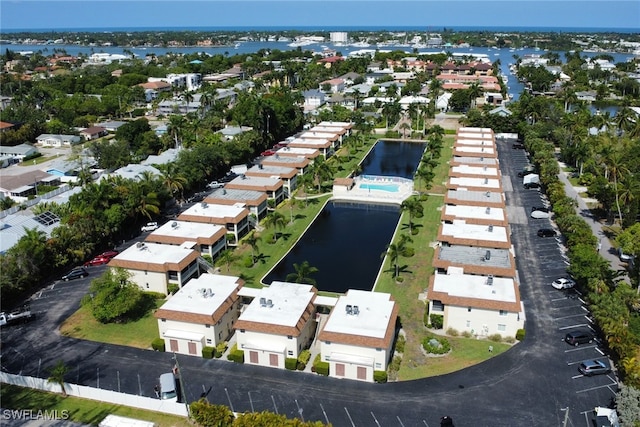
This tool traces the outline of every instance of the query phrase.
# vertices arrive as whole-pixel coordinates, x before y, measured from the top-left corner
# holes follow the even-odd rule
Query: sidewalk
[[[599,252],[601,256],[609,262],[615,271],[623,269],[626,271],[626,266],[620,260],[614,247],[603,231],[603,224],[596,220],[593,216],[585,200],[580,195],[577,188],[572,185],[568,178],[568,173],[563,169],[567,166],[562,162],[558,162],[560,167],[559,179],[565,185],[565,192],[567,196],[572,198],[577,202],[576,213],[584,219],[586,223],[590,226],[594,235],[598,238],[601,245]],[[628,274],[624,280],[629,282]]]

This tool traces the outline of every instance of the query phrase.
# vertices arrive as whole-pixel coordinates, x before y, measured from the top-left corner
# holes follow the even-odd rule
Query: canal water
[[[288,274],[295,273],[294,264],[300,265],[305,261],[319,270],[311,276],[316,282],[316,286],[319,290],[343,293],[349,289],[372,290],[382,263],[382,255],[391,240],[400,216],[400,211],[398,205],[370,204],[359,202],[329,201],[298,243],[292,249],[263,280],[266,285],[275,280],[285,281]],[[412,178],[425,148],[424,144],[401,142],[378,141],[363,163],[363,174],[393,176]]]

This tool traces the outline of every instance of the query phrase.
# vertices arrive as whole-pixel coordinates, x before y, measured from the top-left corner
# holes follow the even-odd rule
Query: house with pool
[[[393,354],[393,345],[397,327],[398,307],[390,294],[350,289],[346,294],[339,297],[335,305],[318,334],[321,352],[321,360],[329,363],[329,377],[342,378],[362,381],[373,382],[375,371],[386,371],[389,361]]]
[[[309,347],[314,338],[316,329],[314,300],[317,294],[316,288],[311,285],[285,282],[274,281],[270,285],[259,290],[250,304],[246,305],[234,326],[236,334],[237,348],[244,351],[244,363],[284,369],[286,358],[298,358],[301,351]]]
[[[167,300],[154,314],[158,324],[159,335],[165,342],[166,351],[201,357],[203,347],[214,347],[230,338],[233,332],[233,326],[238,317],[240,302],[239,291],[245,282],[238,277],[215,274],[204,274],[192,280]]]

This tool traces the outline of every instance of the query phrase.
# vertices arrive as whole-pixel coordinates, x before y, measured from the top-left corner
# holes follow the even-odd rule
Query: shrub
[[[428,327],[430,323],[429,320],[430,319],[429,312],[429,306],[428,302],[425,306],[425,311],[423,317],[423,322],[424,326]]]
[[[395,279],[396,282],[398,283],[402,283],[404,280],[404,278],[400,276],[397,276]]]
[[[455,337],[459,336],[459,334],[458,330],[455,329],[450,327],[451,328],[448,328],[446,332],[448,336],[449,335]]]
[[[431,327],[434,329],[442,329],[443,325],[443,316],[441,315],[436,314],[432,314],[429,316]]]
[[[389,365],[389,370],[393,372],[395,372],[399,371],[402,360],[403,359],[399,356],[395,356],[397,357],[394,357]]]
[[[405,346],[406,342],[406,339],[404,335],[399,334],[396,342],[396,346],[395,350],[399,353],[404,353]]]
[[[415,249],[410,247],[407,247],[403,252],[403,256],[409,258],[409,257],[413,257],[415,254]],[[416,231],[416,233],[411,232],[413,233],[411,234],[417,234],[417,229],[412,229]]]
[[[411,234],[413,235],[417,235],[419,233],[419,229],[418,228],[414,228],[411,230]],[[410,255],[413,256],[413,255],[414,254]]]
[[[172,295],[176,293],[180,288],[178,284],[176,283],[170,283],[169,285],[168,283],[167,289],[168,293]]]
[[[202,348],[202,357],[206,359],[212,359],[214,355],[215,349],[214,347],[210,347],[206,346]]]
[[[375,372],[374,370],[374,381],[377,383],[386,383],[387,381],[387,372],[385,371],[380,371],[376,370]]]
[[[422,344],[423,348],[429,353],[434,354],[446,354],[451,350],[451,346],[449,342],[446,338],[440,337],[431,336],[427,336],[427,337],[423,339]],[[438,343],[437,345],[433,343],[435,339]]]
[[[503,341],[507,343],[512,344],[516,342],[515,338],[510,336],[507,336],[503,338]]]
[[[500,334],[496,333],[496,334],[489,335],[487,338],[491,341],[495,342],[499,342],[502,341],[502,337]]]
[[[225,340],[225,342],[221,342],[217,345],[214,353],[214,357],[216,358],[220,358],[227,349],[228,348],[228,344]]]
[[[421,202],[422,201],[427,201],[428,199],[428,195],[426,194],[421,194],[419,198]]]
[[[471,338],[473,336],[471,332],[469,331],[463,331],[461,335],[466,338]]]
[[[243,266],[246,268],[251,268],[254,264],[252,255],[249,255],[243,259]]]
[[[310,360],[311,354],[310,350],[306,349],[302,351],[301,351],[298,357],[297,362],[297,369],[301,371],[305,369]]]
[[[201,256],[208,264],[213,265],[213,258],[208,254],[202,254]]]
[[[321,360],[321,356],[319,353],[314,360],[313,365],[313,372],[315,372],[320,375],[328,376],[329,374],[329,364],[328,362],[324,362]]]
[[[519,341],[521,341],[524,339],[525,335],[525,330],[523,329],[518,329],[516,333],[515,339]]]
[[[295,358],[286,358],[285,361],[285,368],[288,370],[296,370],[298,362],[299,361]]]
[[[234,344],[234,345],[229,353],[227,357],[227,359],[236,363],[244,363],[244,351],[237,348],[237,344]]]
[[[154,350],[157,351],[165,352],[165,340],[159,337],[153,340],[151,345]]]

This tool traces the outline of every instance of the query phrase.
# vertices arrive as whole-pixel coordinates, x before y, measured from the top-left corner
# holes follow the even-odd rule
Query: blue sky
[[[20,29],[47,30],[75,28],[206,27],[253,27],[276,26],[295,28],[310,26],[342,26],[351,27],[374,26],[435,28],[463,26],[486,27],[623,28],[636,28],[640,33],[640,0],[562,0],[500,0],[494,1],[472,0],[411,0],[401,1],[379,0],[326,0],[322,1],[300,0],[277,1],[269,0],[237,0],[229,1],[207,0],[194,1],[160,0],[82,0],[72,1],[0,0],[0,31]]]

